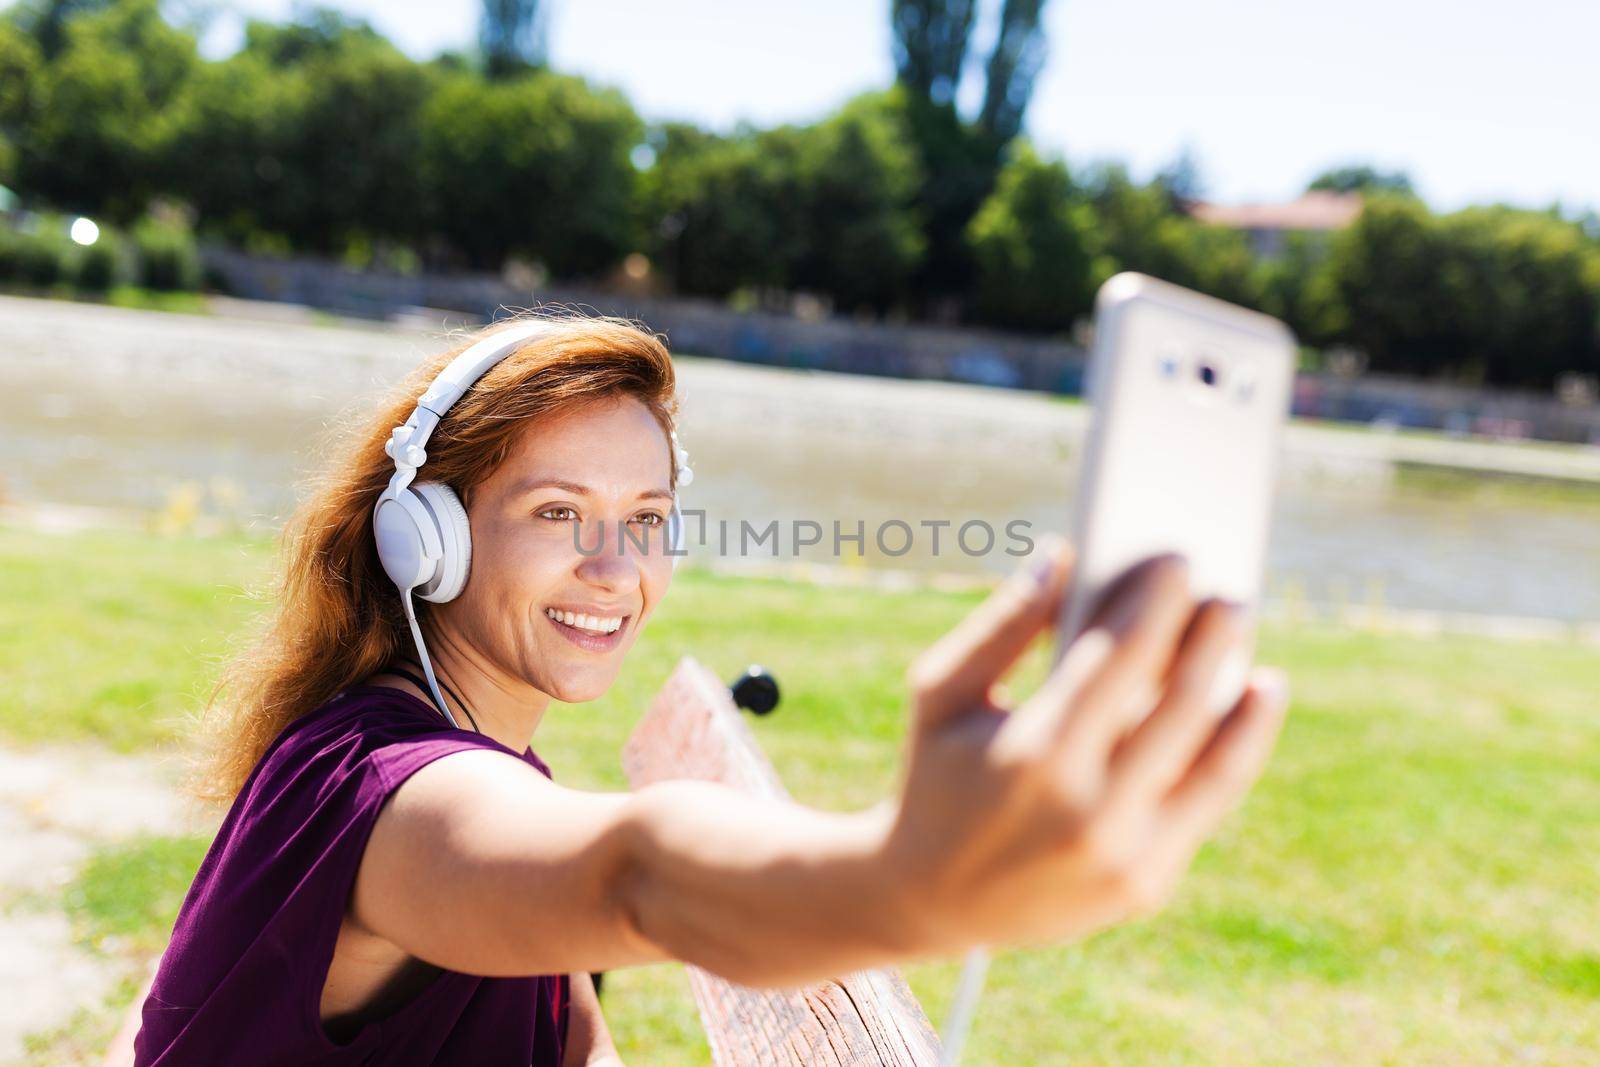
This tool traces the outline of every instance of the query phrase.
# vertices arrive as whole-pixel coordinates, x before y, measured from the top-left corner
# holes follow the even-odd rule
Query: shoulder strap
[[[425,678],[401,665],[391,665],[385,668],[385,672],[395,674],[405,678],[410,681],[426,693],[429,688]],[[481,732],[478,727],[474,718],[464,702],[450,687],[441,680],[440,684],[444,690],[466,714],[475,731]]]

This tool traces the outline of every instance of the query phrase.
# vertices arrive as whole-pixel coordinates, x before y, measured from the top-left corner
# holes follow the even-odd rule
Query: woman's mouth
[[[606,652],[618,646],[631,615],[607,616],[580,613],[553,608],[545,608],[545,615],[557,631],[578,647],[594,652]]]

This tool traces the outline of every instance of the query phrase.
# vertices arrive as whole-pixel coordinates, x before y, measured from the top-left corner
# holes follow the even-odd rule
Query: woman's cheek
[[[559,558],[567,545],[567,538],[556,531],[540,530],[533,520],[523,526],[499,525],[482,538],[474,538],[473,567],[475,575],[494,587],[497,601],[523,599],[532,591],[547,583],[546,572],[559,568]]]
[[[674,571],[672,557],[658,554],[647,558],[644,564],[643,571],[644,576],[643,603],[640,620],[641,624],[649,619],[657,605],[670,587]]]

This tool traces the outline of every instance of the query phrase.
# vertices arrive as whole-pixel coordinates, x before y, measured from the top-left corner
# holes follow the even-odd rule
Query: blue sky
[[[1075,161],[1120,158],[1144,176],[1188,146],[1197,154],[1210,197],[1225,201],[1289,198],[1326,165],[1358,160],[1409,170],[1427,200],[1444,209],[1490,200],[1600,208],[1600,4],[1590,0],[1344,0],[1339,4],[1254,0],[1199,4],[1186,0],[1049,0],[1045,9],[1051,54],[1030,108],[1027,131],[1039,146]],[[817,118],[855,92],[885,84],[891,79],[886,0],[549,0],[551,61],[559,67],[623,89],[646,118],[686,118],[720,128],[742,118],[764,123]],[[420,58],[473,40],[478,6],[474,0],[339,0],[333,5],[368,18],[407,51]],[[205,43],[209,54],[224,54],[237,44],[238,18],[216,21]],[[280,19],[292,0],[232,0],[232,9]],[[979,46],[986,46],[998,0],[980,0]]]

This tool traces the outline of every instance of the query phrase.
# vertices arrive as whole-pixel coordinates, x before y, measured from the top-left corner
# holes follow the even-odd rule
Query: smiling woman
[[[668,534],[685,471],[675,445],[673,364],[656,336],[616,319],[571,318],[493,327],[466,349],[430,359],[331,451],[328,472],[286,527],[282,583],[261,635],[226,670],[209,707],[215,749],[206,791],[231,807],[192,884],[143,1007],[136,1064],[615,1064],[589,972],[676,958],[746,985],[795,985],[874,966],[994,944],[1076,937],[1156,906],[1261,767],[1286,704],[1281,681],[1262,673],[1220,722],[1206,701],[1219,664],[1247,639],[1239,612],[1220,602],[1194,603],[1181,560],[1150,559],[1123,576],[1036,694],[1011,711],[996,683],[1060,614],[1072,556],[1057,542],[918,659],[909,672],[912,721],[898,798],[862,812],[834,814],[701,782],[658,782],[626,795],[562,789],[529,745],[552,700],[578,705],[603,695],[672,581]]]
[[[603,695],[671,578],[663,535],[680,473],[673,450],[674,378],[670,356],[654,335],[609,318],[512,321],[424,363],[354,430],[338,432],[328,451],[337,458],[285,529],[286,562],[273,613],[256,641],[225,670],[208,708],[212,759],[199,790],[234,807],[191,891],[145,1008],[137,1062],[240,1062],[237,996],[272,1033],[301,1033],[310,1044],[287,1046],[262,1034],[248,1045],[269,1062],[299,1061],[348,1044],[352,1057],[404,1022],[414,1041],[432,1025],[463,1063],[493,1060],[456,1016],[468,1010],[494,1024],[495,1055],[523,1047],[523,1059],[557,1055],[576,1009],[592,1047],[608,1046],[591,987],[563,976],[506,983],[447,976],[365,928],[348,906],[366,835],[406,775],[437,757],[472,749],[514,754],[548,775],[528,744],[551,698],[578,703]],[[471,352],[487,346],[497,358],[449,404],[427,401],[447,414],[426,441],[425,476],[413,507],[458,500],[464,511],[459,592],[443,598],[436,581],[414,588],[427,607],[414,634],[427,679],[407,670],[412,587],[397,595],[393,558],[374,537],[373,502],[390,497],[407,455],[383,440],[424,411],[415,398]],[[258,970],[247,938],[267,933],[310,964],[305,974],[268,968],[254,979],[231,976]],[[326,843],[316,862],[263,862],[282,853],[285,837]],[[474,732],[459,731],[433,684],[435,673]],[[315,1014],[273,1009],[283,998],[258,984],[265,977]],[[366,785],[340,772],[349,764],[371,766]],[[205,1021],[226,1016],[236,1021],[219,1030]],[[506,1011],[521,1025],[507,1031]]]

